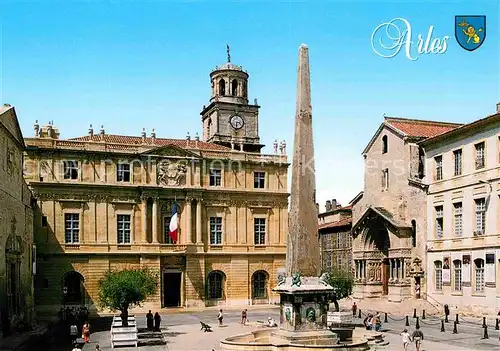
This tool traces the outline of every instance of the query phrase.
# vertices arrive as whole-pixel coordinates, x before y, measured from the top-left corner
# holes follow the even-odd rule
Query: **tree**
[[[328,281],[329,285],[334,288],[333,301],[337,313],[340,309],[337,300],[345,298],[351,295],[352,293],[354,282],[352,275],[350,271],[334,268],[329,272]]]
[[[121,311],[122,326],[128,326],[128,309],[141,304],[145,299],[155,293],[158,285],[158,273],[149,269],[127,269],[119,271],[108,271],[99,282],[99,303],[101,307],[108,308],[113,311]]]

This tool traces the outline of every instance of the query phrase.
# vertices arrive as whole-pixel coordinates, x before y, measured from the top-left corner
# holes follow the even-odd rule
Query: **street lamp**
[[[65,285],[62,290],[63,294],[63,319],[65,320],[67,319],[66,312],[66,298],[68,291],[68,289]]]

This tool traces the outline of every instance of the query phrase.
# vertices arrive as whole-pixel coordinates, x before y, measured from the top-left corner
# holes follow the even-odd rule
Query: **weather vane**
[[[230,50],[230,46],[227,44],[226,43],[227,51],[227,58],[228,62],[231,62]]]

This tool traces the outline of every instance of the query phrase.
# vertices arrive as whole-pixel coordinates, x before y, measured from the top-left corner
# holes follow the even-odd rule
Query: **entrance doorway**
[[[181,307],[181,272],[167,272],[163,274],[163,303],[164,307]]]
[[[390,272],[389,262],[388,259],[384,259],[382,263],[382,268],[381,266],[382,272],[381,276],[382,284],[382,294],[384,295],[388,295],[388,284]]]
[[[421,297],[421,293],[420,278],[421,277],[417,276],[415,278],[415,297],[416,299],[420,299]]]

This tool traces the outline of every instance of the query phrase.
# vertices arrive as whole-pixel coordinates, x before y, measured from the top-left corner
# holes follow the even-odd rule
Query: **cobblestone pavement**
[[[167,345],[142,347],[141,349],[152,351],[166,350],[171,351],[189,351],[193,350],[206,351],[220,350],[220,340],[228,336],[248,332],[257,328],[253,326],[244,326],[240,324],[240,311],[225,311],[224,327],[217,326],[215,309],[190,313],[168,312],[162,313],[162,327],[166,327],[166,334]],[[445,324],[445,332],[440,332],[441,320],[430,316],[423,320],[419,319],[420,325],[425,337],[422,350],[450,351],[481,350],[500,350],[499,331],[494,330],[494,320],[488,321],[489,339],[482,339],[484,331],[480,324],[474,324],[464,319],[460,319],[460,324],[457,325],[458,334],[453,334],[453,320]],[[383,331],[386,339],[391,344],[377,349],[382,350],[403,350],[400,334],[405,327],[405,316],[390,315],[388,322],[383,324]],[[95,349],[95,344],[99,343],[102,350],[111,350],[109,338],[109,330],[97,332],[92,334],[90,343],[84,346],[84,351],[91,351]],[[271,308],[267,310],[249,311],[249,322],[264,321],[270,316],[278,320],[278,308]],[[205,333],[200,330],[200,320],[211,325],[213,329],[213,333]],[[416,319],[409,318],[410,326],[406,327],[411,333],[415,328]],[[145,327],[145,320],[144,315],[137,315],[139,327]],[[122,347],[115,350],[127,351],[135,349]],[[356,323],[361,323],[362,319],[355,318]],[[413,344],[408,350],[416,350]]]

